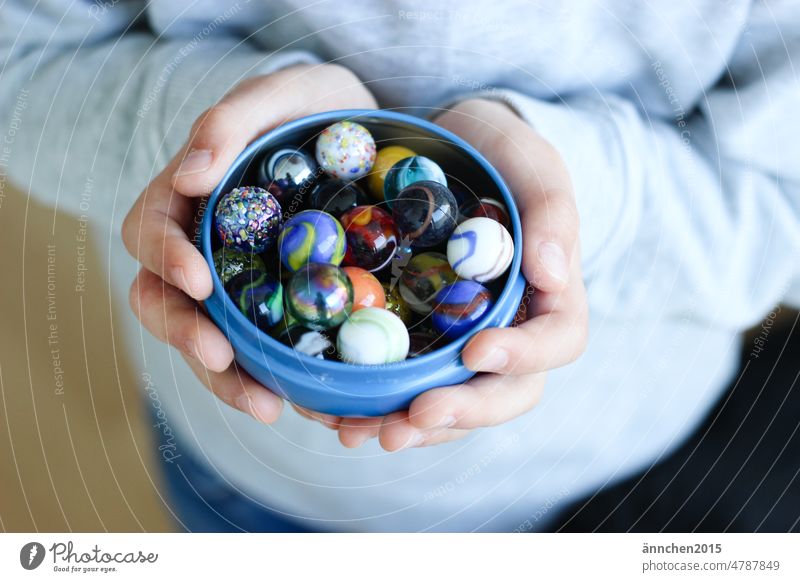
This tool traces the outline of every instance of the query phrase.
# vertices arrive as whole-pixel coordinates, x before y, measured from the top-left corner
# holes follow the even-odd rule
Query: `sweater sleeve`
[[[291,50],[269,53],[258,50],[227,30],[225,13],[196,28],[195,35],[176,38],[156,37],[147,25],[147,1],[123,0],[102,3],[88,0],[41,0],[36,3],[12,0],[3,4],[0,30],[0,132],[3,128],[1,187],[9,180],[41,201],[69,213],[119,225],[135,197],[182,145],[195,118],[239,81],[248,76],[266,74],[294,64],[318,62],[313,54]]]
[[[777,302],[797,303],[797,283],[800,272],[800,161],[800,82],[796,67],[800,60],[800,12],[790,3],[755,3],[739,44],[729,61],[727,73],[684,118],[655,117],[644,107],[619,96],[592,94],[551,102],[503,89],[484,92],[481,96],[506,102],[560,151],[572,176],[581,220],[583,262],[593,310],[600,313],[620,313],[620,307],[639,317],[686,317],[734,329],[756,324]]]

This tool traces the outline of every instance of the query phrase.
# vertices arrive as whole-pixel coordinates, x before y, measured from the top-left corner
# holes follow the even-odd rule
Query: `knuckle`
[[[234,108],[231,104],[224,102],[220,102],[205,110],[193,124],[191,134],[192,136],[191,141],[194,147],[205,144],[207,139],[214,135],[218,130],[222,129],[231,124],[234,113]]]

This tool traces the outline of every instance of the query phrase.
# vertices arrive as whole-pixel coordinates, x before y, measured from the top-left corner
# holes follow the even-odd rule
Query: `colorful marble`
[[[430,248],[446,241],[457,227],[457,202],[447,187],[437,182],[424,180],[412,184],[402,190],[392,204],[392,215],[404,241],[408,241],[413,248]]]
[[[352,312],[368,307],[373,307],[384,308],[386,304],[385,292],[380,282],[373,274],[359,267],[350,266],[342,268],[348,276],[353,287],[354,296]]]
[[[385,298],[385,306],[384,308],[398,316],[406,325],[412,324],[412,313],[410,308],[405,300],[400,293],[399,289],[399,285],[393,285],[385,281],[382,285],[384,290]]]
[[[308,187],[315,179],[319,172],[318,165],[312,156],[298,148],[286,147],[278,150],[265,157],[259,169],[259,180],[266,188],[270,184],[274,184],[283,191]]]
[[[493,304],[493,299],[490,291],[480,284],[473,281],[458,281],[438,291],[434,301],[435,304],[431,318],[434,326],[438,331],[453,339],[460,337],[470,330],[489,311]]]
[[[356,180],[368,174],[372,169],[376,156],[376,147],[373,137],[367,129],[358,123],[347,121],[341,121],[330,126],[321,132],[316,142],[316,160],[326,173],[333,177],[346,180]]]
[[[250,252],[243,252],[223,246],[216,250],[212,255],[215,269],[223,286],[235,276],[247,270],[266,270],[265,264],[260,255]]]
[[[463,206],[460,211],[464,219],[479,217],[486,217],[496,221],[503,225],[507,230],[511,230],[511,220],[507,210],[502,203],[492,198],[480,198],[469,203]]]
[[[402,159],[413,157],[417,155],[413,150],[403,146],[394,145],[382,148],[378,150],[372,170],[366,178],[367,186],[372,197],[378,202],[384,202],[384,184],[386,175],[391,167]]]
[[[234,276],[225,287],[231,299],[243,315],[265,332],[283,320],[284,313],[283,306],[283,288],[279,280],[262,270],[248,270]]]
[[[423,315],[430,313],[433,307],[433,299],[442,288],[455,282],[458,278],[443,254],[434,252],[425,252],[413,257],[406,266],[400,278],[399,289],[401,295],[411,309],[416,313]]]
[[[220,198],[215,210],[215,221],[219,237],[225,246],[245,252],[260,253],[274,245],[278,235],[282,218],[281,206],[274,197],[262,188],[248,186],[235,189],[225,194]]]
[[[309,206],[313,209],[324,211],[338,218],[347,211],[360,205],[364,205],[369,203],[366,195],[356,183],[338,179],[328,179],[317,184],[311,191],[309,199]]]
[[[278,239],[278,243],[281,260],[284,266],[292,272],[295,272],[308,263],[327,263],[333,265],[339,265],[343,260],[347,246],[344,230],[338,220],[329,214],[318,210],[306,210],[295,215],[285,223]]]
[[[397,161],[387,172],[384,183],[384,200],[391,209],[395,199],[403,189],[415,182],[424,181],[432,181],[447,186],[447,178],[438,164],[429,158],[422,156],[414,156]]]
[[[499,222],[486,217],[478,217],[468,219],[456,227],[447,244],[447,258],[457,275],[461,278],[479,282],[486,282],[494,280],[501,276],[510,266],[514,252],[514,245],[511,235]]]
[[[288,313],[301,324],[315,330],[329,329],[338,326],[350,315],[353,305],[353,287],[346,273],[340,268],[332,264],[310,263],[297,271],[290,280],[286,293],[286,302]]]
[[[348,363],[364,365],[377,365],[403,361],[409,352],[409,335],[405,325],[397,316],[388,310],[372,307],[368,307],[355,312],[342,324],[337,337],[337,346],[339,354],[342,360]]]
[[[350,210],[341,216],[341,222],[346,234],[347,248],[343,263],[348,266],[357,266],[372,272],[379,271],[391,263],[398,246],[398,233],[391,215],[376,206],[359,206]]]

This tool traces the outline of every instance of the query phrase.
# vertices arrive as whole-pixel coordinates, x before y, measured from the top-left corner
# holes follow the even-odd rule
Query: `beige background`
[[[112,344],[106,277],[88,277],[85,292],[76,292],[76,237],[81,225],[74,219],[55,215],[6,185],[0,203],[0,243],[3,265],[0,282],[0,490],[0,531],[171,531],[173,527],[159,494],[158,473],[154,471],[149,429],[143,424],[134,371],[120,356],[126,351]],[[48,243],[57,249],[49,282],[55,283],[53,310],[48,302]],[[53,357],[59,357],[64,379],[63,393],[58,395]],[[105,272],[87,244],[87,272]],[[47,319],[49,311],[55,314],[57,344],[48,344],[52,321]]]

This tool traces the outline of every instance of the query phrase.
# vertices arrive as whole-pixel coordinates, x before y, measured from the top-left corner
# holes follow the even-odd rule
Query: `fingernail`
[[[538,247],[538,255],[541,262],[546,271],[554,278],[562,282],[566,282],[568,278],[568,268],[566,256],[562,248],[554,242],[543,242]]]
[[[480,371],[491,372],[498,372],[504,370],[507,365],[509,360],[508,354],[503,348],[494,348],[479,361],[478,368]]]
[[[213,157],[211,150],[201,150],[191,149],[173,175],[180,176],[198,173],[202,172],[208,169],[211,165]]]
[[[424,433],[419,432],[415,432],[410,436],[408,440],[400,449],[401,450],[415,447],[419,445],[424,441],[425,437]]]
[[[370,435],[365,433],[354,440],[353,445],[352,443],[352,448],[358,448],[365,444],[370,438]]]
[[[431,428],[435,429],[440,428],[448,428],[455,424],[456,420],[454,416],[449,415],[444,417],[434,424]]]
[[[252,397],[249,393],[245,392],[236,398],[236,405],[238,409],[252,416],[259,421],[265,424],[269,423],[266,419],[269,415],[271,411],[265,411],[260,409],[263,404],[259,402],[259,399]]]

